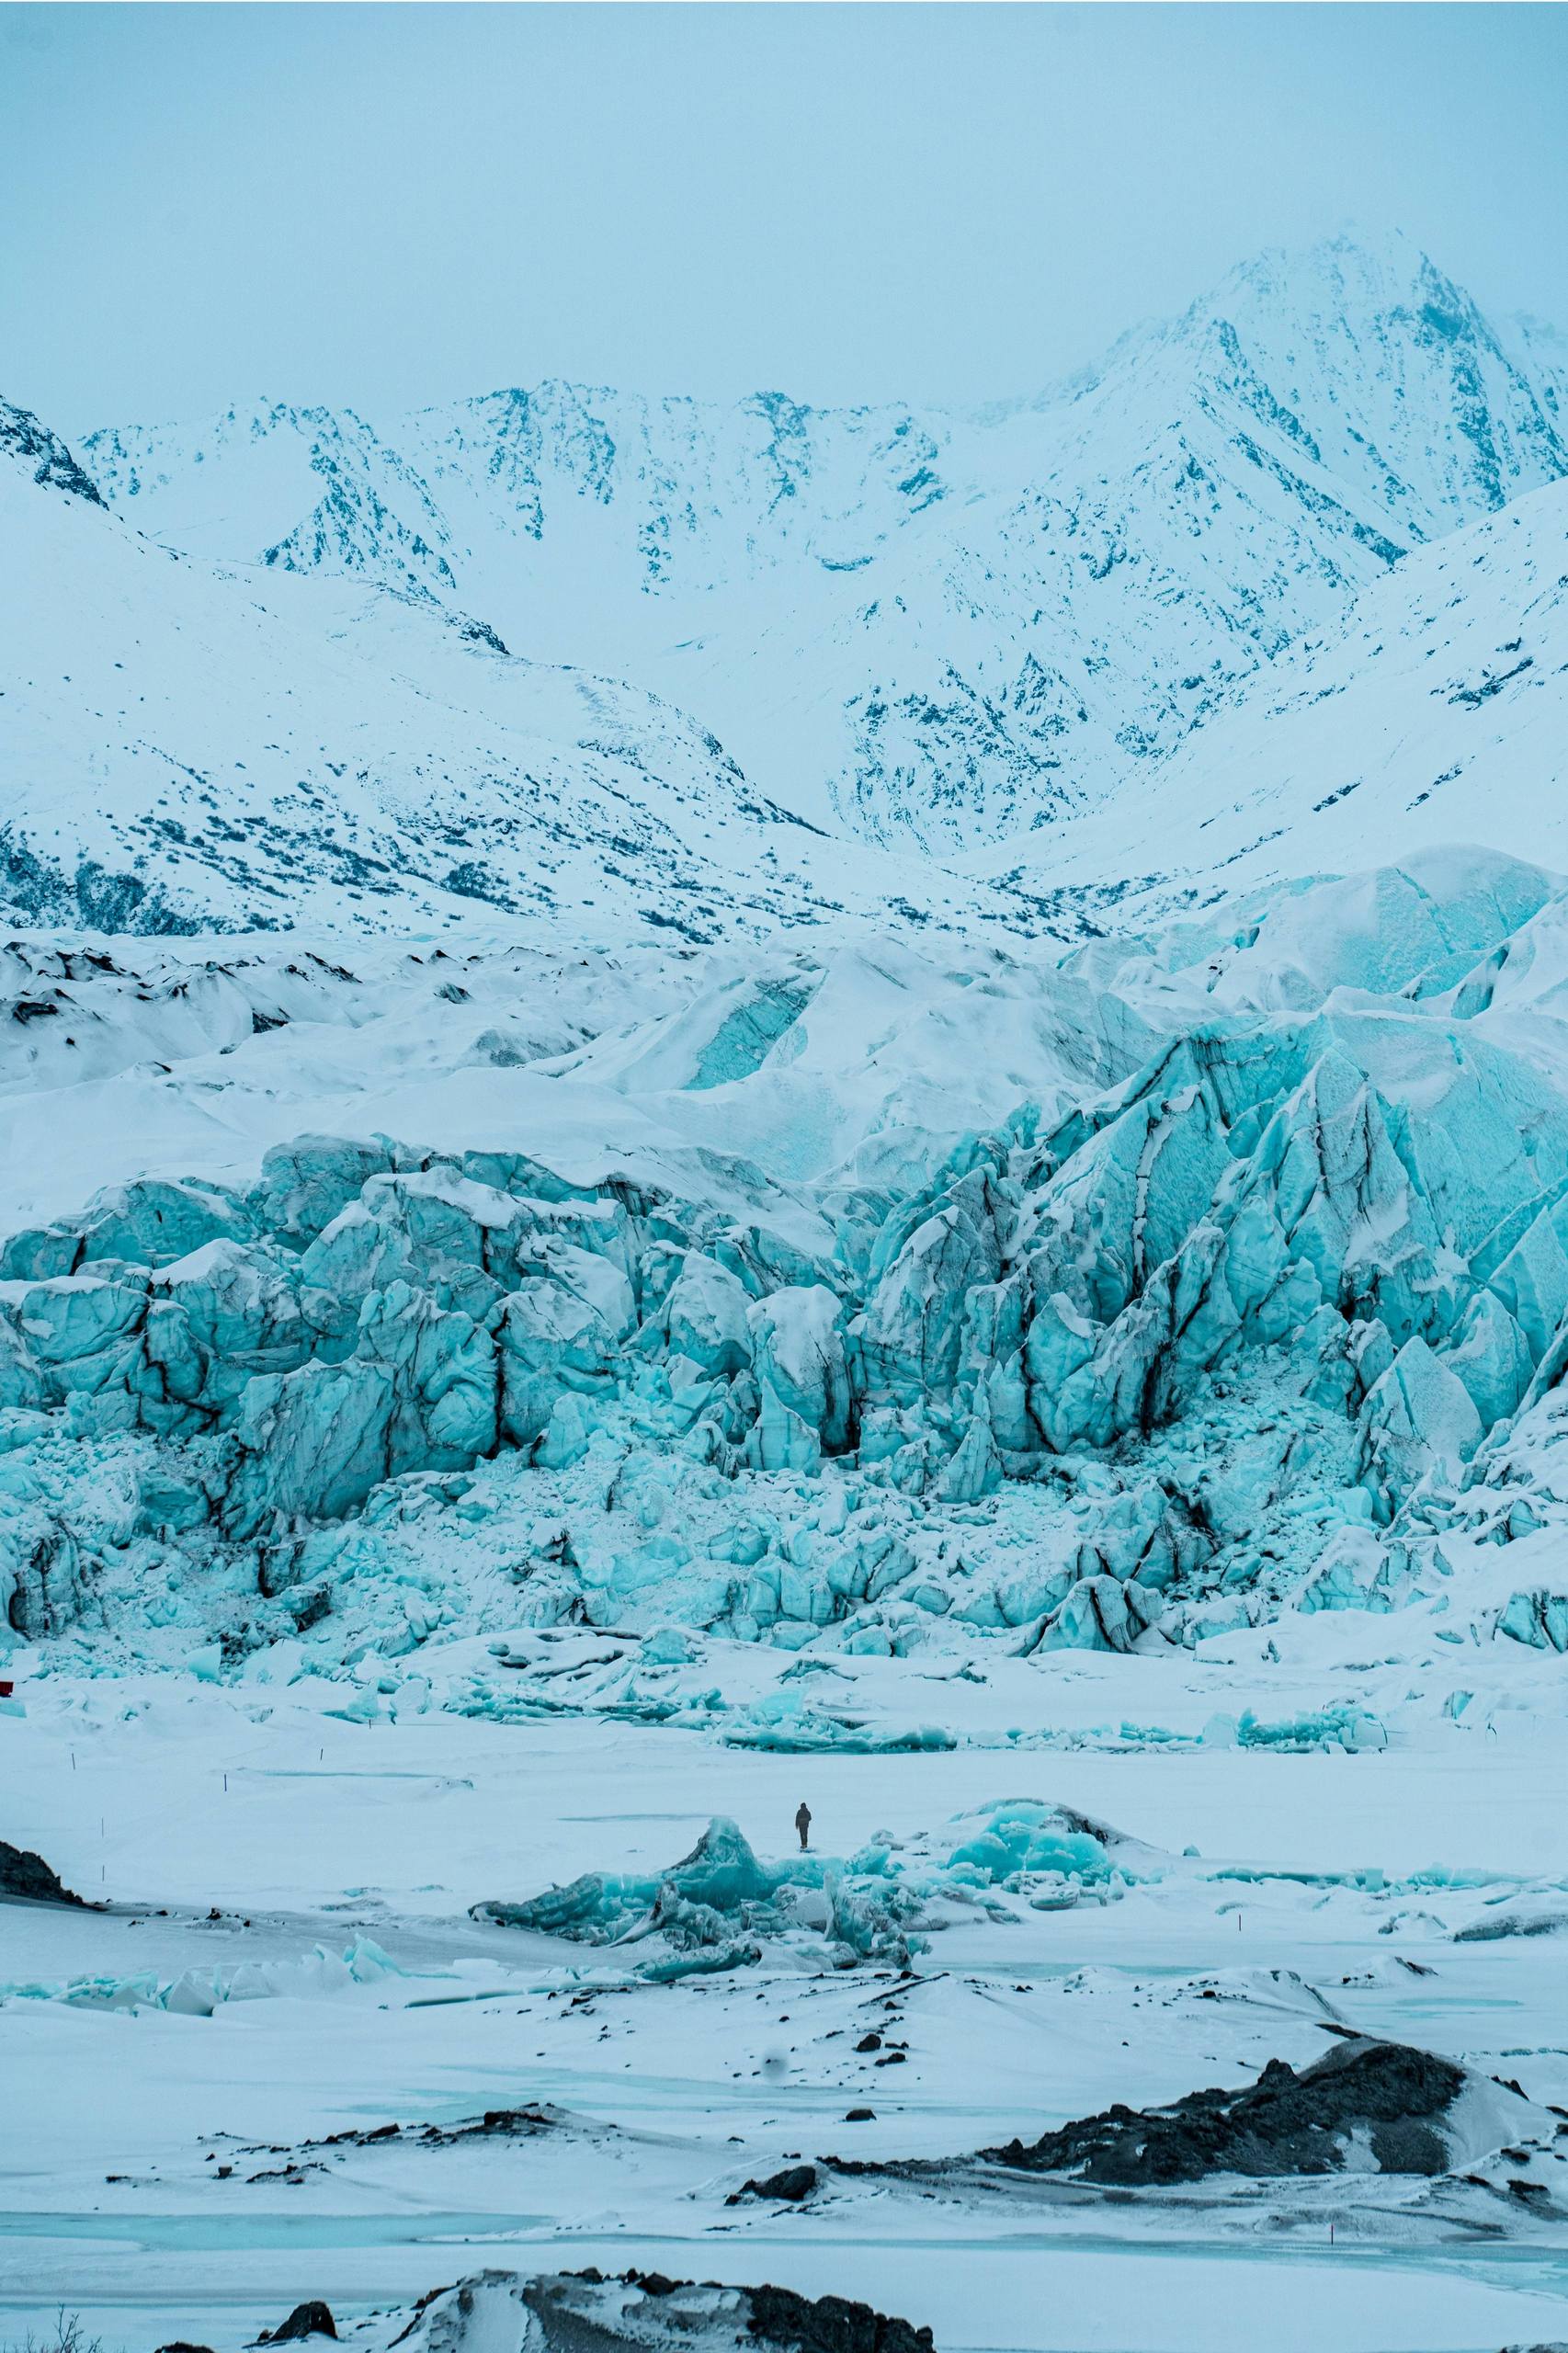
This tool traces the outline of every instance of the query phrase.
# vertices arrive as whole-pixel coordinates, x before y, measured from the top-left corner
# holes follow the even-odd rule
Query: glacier
[[[756,1964],[767,1948],[776,1965],[789,1952],[802,1968],[820,1967],[824,1936],[835,1967],[880,1961],[905,1970],[928,1943],[916,1930],[941,1927],[955,1907],[982,1901],[997,1885],[1052,1910],[1119,1894],[1129,1879],[1125,1860],[1113,1867],[1108,1850],[1118,1843],[1081,1819],[1036,1802],[1016,1801],[986,1808],[937,1857],[903,1853],[903,1843],[885,1831],[847,1859],[802,1853],[778,1865],[761,1862],[733,1819],[714,1818],[690,1853],[655,1876],[631,1879],[595,1872],[525,1901],[491,1900],[474,1908],[476,1917],[623,1950],[636,1945],[632,1973],[650,1984]]]
[[[971,415],[757,396],[726,406],[546,382],[397,418],[244,400],[205,423],[59,434],[0,403],[0,2067],[27,2144],[0,2203],[0,2338],[77,2310],[110,2353],[218,2353],[335,2330],[358,2353],[566,2341],[878,2347],[1450,2352],[1568,2336],[1568,2070],[1561,2028],[1568,1738],[1568,848],[1562,809],[1568,376],[1550,330],[1492,319],[1414,244],[1344,238],[1254,262],[1073,381]]]
[[[1264,914],[1240,901],[1143,937],[1065,949],[1049,966],[977,950],[958,966],[912,949],[881,967],[880,1105],[842,1010],[862,989],[866,948],[796,959],[782,1021],[778,981],[717,976],[668,1011],[529,1065],[517,1106],[535,1144],[444,1152],[381,1135],[295,1134],[267,1148],[250,1182],[195,1172],[110,1183],[77,1215],[16,1228],[0,1246],[0,1562],[10,1640],[167,1656],[216,1643],[225,1675],[284,1637],[340,1673],[361,1653],[569,1621],[902,1656],[954,1642],[981,1653],[1156,1652],[1328,1609],[1386,1611],[1435,1601],[1487,1638],[1560,1650],[1568,1601],[1553,1585],[1555,1384],[1568,1352],[1568,1118],[1553,990],[1499,1004],[1494,970],[1519,972],[1562,920],[1563,885],[1522,861],[1438,856],[1299,892]],[[984,1052],[1013,1028],[1058,1041],[1052,1086],[1023,1098]],[[644,1112],[648,1142],[592,1171],[574,1130],[618,1101]],[[1517,1590],[1498,1596],[1478,1565],[1519,1545]]]

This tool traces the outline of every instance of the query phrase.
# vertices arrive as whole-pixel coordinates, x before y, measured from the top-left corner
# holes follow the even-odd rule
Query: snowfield
[[[1422,256],[1335,245],[1266,261],[1071,387],[975,419],[507,393],[389,427],[267,404],[196,429],[111,427],[71,450],[41,422],[0,407],[6,607],[0,646],[0,2345],[76,2313],[108,2353],[213,2353],[338,2338],[359,2353],[1464,2353],[1568,2341],[1568,845],[1560,837],[1568,464],[1551,338],[1491,325]]]
[[[5,1721],[9,1801],[99,1911],[6,1910],[6,2083],[29,2131],[8,2180],[0,2281],[9,2329],[66,2300],[126,2342],[242,2345],[307,2297],[324,2297],[353,2343],[383,2346],[426,2289],[478,2271],[628,2268],[860,2297],[962,2346],[1237,2346],[1465,2348],[1562,2335],[1565,2323],[1556,2104],[1568,2099],[1556,1939],[1454,1941],[1454,1923],[1513,1897],[1512,1880],[1568,1885],[1561,1722],[1537,1718],[1528,1742],[1451,1728],[1389,1753],[1263,1756],[1227,1746],[1054,1755],[790,1757],[717,1749],[697,1733],[568,1717],[505,1727],[436,1711],[378,1725],[345,1722],[309,1685],[204,1691],[165,1678],[32,1685],[26,1722]],[[762,1854],[782,1853],[803,1790],[826,1858],[888,1834],[894,1861],[923,1841],[949,1842],[1020,1790],[1117,1824],[1131,1841],[1126,1888],[1040,1907],[1053,1874],[949,1909],[909,1974],[890,1962],[835,1968],[809,1925],[749,1965],[658,1983],[635,1972],[641,1947],[585,1946],[471,1920],[469,1904],[595,1870],[653,1873],[691,1847],[722,1803]],[[824,2160],[950,2159],[1125,2102],[1142,2108],[1320,2059],[1349,2029],[1442,2053],[1468,2074],[1449,2175],[1345,2174],[1116,2195],[1039,2179],[881,2183],[834,2173]],[[801,2203],[733,2194],[804,2161],[821,2176]],[[1146,1706],[1153,1668],[1121,1661],[1100,1706]],[[1052,1710],[1073,1683],[1059,1663],[1040,1689]],[[1445,1888],[1439,1863],[1483,1883]]]

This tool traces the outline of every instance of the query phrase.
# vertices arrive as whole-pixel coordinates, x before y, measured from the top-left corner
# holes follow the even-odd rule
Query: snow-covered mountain
[[[166,544],[232,561],[370,581],[485,620],[522,654],[626,676],[698,713],[767,795],[822,823],[836,810],[867,834],[949,853],[1022,833],[1108,796],[1174,747],[1264,661],[1327,623],[1404,553],[1568,472],[1562,349],[1547,330],[1497,327],[1419,250],[1398,237],[1369,248],[1341,237],[1302,256],[1267,255],[1239,269],[1179,319],[1129,335],[1096,369],[1038,398],[965,416],[895,407],[824,411],[772,392],[724,408],[547,381],[371,425],[356,414],[261,402],[191,426],[102,428],[84,439],[82,460],[111,505]]]
[[[1349,872],[1445,843],[1471,842],[1568,867],[1568,482],[1556,482],[1414,553],[1366,589],[1341,621],[1261,671],[1164,761],[1138,773],[1107,807],[1074,816],[1041,844],[998,845],[972,861],[980,870],[1070,893],[1074,885],[1126,881],[1119,918],[1256,887],[1268,891],[1315,871]]]
[[[460,929],[498,916],[592,941],[671,933],[695,942],[858,913],[895,924],[949,918],[1027,929],[1038,917],[1011,895],[951,881],[922,861],[823,833],[770,804],[706,730],[645,690],[514,656],[486,625],[372,579],[222,565],[153,542],[108,509],[62,444],[32,416],[0,407],[0,756],[6,789],[0,822],[0,890],[11,921],[162,932],[308,926],[365,932]]]

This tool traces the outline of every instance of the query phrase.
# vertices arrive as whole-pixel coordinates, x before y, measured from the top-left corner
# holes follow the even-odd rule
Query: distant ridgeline
[[[1399,238],[1257,256],[1177,318],[1126,335],[1097,368],[1036,397],[963,415],[891,405],[827,410],[767,392],[727,408],[553,381],[493,392],[372,426],[359,414],[256,401],[190,425],[107,427],[85,436],[77,454],[106,501],[138,529],[203,557],[373,585],[452,616],[477,616],[512,653],[628,679],[698,715],[765,795],[813,819],[947,858],[1050,827],[1147,771],[1289,645],[1335,624],[1357,594],[1407,553],[1568,472],[1568,360],[1551,331],[1492,321],[1419,249]]]

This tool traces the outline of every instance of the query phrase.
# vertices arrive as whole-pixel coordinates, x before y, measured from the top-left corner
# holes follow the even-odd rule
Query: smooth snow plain
[[[853,2295],[933,2325],[943,2347],[1400,2347],[1416,2353],[1547,2338],[1568,2330],[1568,2268],[1558,2230],[1488,2242],[1485,2215],[1519,2201],[1488,2189],[1471,2214],[1377,2198],[1388,2179],[1239,2186],[1190,2207],[1013,2197],[936,2203],[849,2185],[801,2208],[724,2199],[790,2155],[955,2154],[1125,2100],[1142,2106],[1320,2054],[1325,2018],[1426,2046],[1517,2082],[1536,2103],[1568,2099],[1556,1940],[1448,1941],[1445,1902],[1269,1876],[1365,1867],[1392,1881],[1426,1864],[1568,1881],[1562,1739],[1514,1743],[1454,1728],[1418,1750],[1278,1756],[1244,1752],[794,1757],[721,1749],[686,1731],[576,1719],[504,1726],[433,1713],[405,1723],[347,1724],[299,1690],[214,1691],[159,1677],[27,1686],[27,1718],[0,1720],[7,1800],[70,1882],[110,1910],[5,1909],[6,1977],[37,1985],[0,2007],[8,2115],[0,2327],[17,2336],[65,2301],[111,2343],[240,2346],[308,2294],[325,2296],[354,2343],[384,2344],[395,2306],[482,2268],[627,2267]],[[934,1934],[911,1979],[890,1968],[808,1972],[796,1958],[674,1985],[631,1983],[614,1956],[472,1922],[469,1904],[595,1869],[653,1870],[687,1849],[714,1812],[734,1815],[759,1852],[784,1852],[801,1793],[824,1851],[845,1854],[884,1827],[904,1839],[1004,1795],[1034,1794],[1105,1819],[1203,1873],[1242,1862],[1257,1879],[1176,1881],[1103,1905],[961,1920]],[[524,2105],[559,2112],[537,2134],[435,2146],[304,2148],[334,2133],[462,2121]],[[203,2017],[65,1984],[244,1971],[250,1988]],[[1160,1665],[1099,1662],[1141,1708]]]

